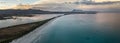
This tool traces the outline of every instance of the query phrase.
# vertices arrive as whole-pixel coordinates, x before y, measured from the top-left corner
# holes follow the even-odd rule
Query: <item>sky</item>
[[[74,0],[0,0],[0,9],[3,9],[10,8],[21,3],[23,4],[27,4],[40,3],[45,3],[54,2],[58,2],[71,1],[76,1]],[[120,0],[96,0],[96,2],[109,1],[120,1]]]

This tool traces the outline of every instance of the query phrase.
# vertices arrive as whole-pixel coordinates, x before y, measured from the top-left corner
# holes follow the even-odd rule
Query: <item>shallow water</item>
[[[69,15],[64,16],[51,21],[45,25],[41,27],[38,28],[32,32],[20,38],[13,41],[11,42],[14,43],[120,43],[120,13],[99,13],[97,14],[87,14]]]
[[[52,14],[53,15],[49,14],[51,15],[43,14],[44,15],[37,14],[33,14],[37,16],[31,17],[17,17],[17,19],[10,19],[4,20],[0,20],[0,28],[4,28],[5,27],[17,25],[29,23],[40,21],[52,18],[60,15]]]

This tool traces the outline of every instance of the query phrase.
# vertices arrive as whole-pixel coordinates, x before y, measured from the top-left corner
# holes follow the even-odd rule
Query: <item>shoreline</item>
[[[58,18],[56,17],[61,17],[59,16],[55,17],[53,17],[53,18],[41,21],[30,23],[24,24],[13,26],[2,28],[0,30],[0,36],[1,40],[0,38],[0,43],[8,43],[15,39],[17,39],[27,34],[36,29],[36,28],[41,26],[53,19]]]

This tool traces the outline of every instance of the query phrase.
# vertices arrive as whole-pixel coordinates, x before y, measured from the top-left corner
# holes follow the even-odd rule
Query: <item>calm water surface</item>
[[[13,41],[11,42],[14,43],[120,43],[120,13],[100,13],[96,14],[87,14],[69,15],[63,16],[51,21],[45,25],[41,27],[38,28],[32,32],[27,35],[24,35],[26,36],[20,38]]]
[[[12,19],[0,20],[0,28],[4,28],[5,27],[17,25],[29,23],[40,21],[52,18],[60,15],[52,14],[48,14],[50,15],[46,14],[41,15],[39,14],[33,14],[36,16],[30,17],[17,17],[17,19]]]

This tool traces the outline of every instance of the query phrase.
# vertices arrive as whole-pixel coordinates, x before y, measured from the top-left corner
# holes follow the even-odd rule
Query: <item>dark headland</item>
[[[16,9],[17,10],[13,9],[9,9],[5,10],[0,10],[0,20],[3,19],[7,19],[3,17],[7,17],[12,18],[12,16],[25,16],[30,17],[36,14],[96,14],[98,12],[94,11],[77,11],[77,12],[73,10],[73,11],[59,12],[61,11],[57,12],[59,11],[54,12],[56,11],[52,12],[54,11],[48,11],[40,10],[28,9],[24,10]]]

